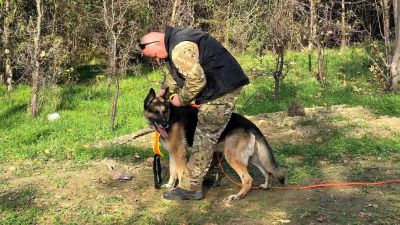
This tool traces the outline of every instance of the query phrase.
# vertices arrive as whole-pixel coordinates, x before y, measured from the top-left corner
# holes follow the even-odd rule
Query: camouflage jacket
[[[167,73],[164,81],[163,88],[169,87],[171,92],[177,93],[181,101],[185,106],[195,99],[196,95],[202,91],[206,84],[206,79],[205,74],[200,64],[199,59],[199,50],[197,44],[193,42],[187,41],[183,41],[175,46],[170,57],[174,65],[182,75],[184,77],[185,81],[184,85],[182,89],[178,88],[178,86],[176,82],[170,73]]]

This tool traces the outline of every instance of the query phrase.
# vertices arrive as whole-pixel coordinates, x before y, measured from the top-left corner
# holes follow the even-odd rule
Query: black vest
[[[190,29],[180,29],[167,26],[165,34],[165,43],[168,56],[166,59],[166,64],[174,79],[181,89],[184,85],[185,80],[174,65],[171,59],[172,51],[176,45],[183,41],[190,41],[196,43],[199,49],[199,61],[202,67],[206,77],[206,86],[195,98],[197,104],[201,104],[213,99],[217,98],[241,86],[248,84],[249,81],[238,62],[235,59],[217,40],[207,33],[198,30]]]

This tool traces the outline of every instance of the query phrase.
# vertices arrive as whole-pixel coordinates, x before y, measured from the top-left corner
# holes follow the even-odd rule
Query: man
[[[164,199],[177,200],[198,200],[204,198],[202,190],[202,181],[208,170],[213,156],[213,149],[226,126],[231,116],[237,98],[242,87],[250,82],[233,56],[212,36],[202,31],[191,29],[180,29],[167,26],[165,33],[151,32],[142,37],[140,45],[143,55],[154,59],[159,63],[164,60],[171,74],[166,76],[159,95],[163,95],[167,86],[172,93],[170,100],[173,105],[178,106],[188,105],[193,101],[197,104],[201,104],[198,115],[198,119],[193,146],[193,153],[190,157],[182,181],[177,188],[163,193]]]

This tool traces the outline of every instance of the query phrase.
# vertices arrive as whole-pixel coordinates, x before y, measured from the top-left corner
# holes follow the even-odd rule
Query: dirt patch
[[[259,127],[272,143],[282,143],[282,141],[292,144],[311,141],[322,142],[324,137],[320,132],[329,132],[335,129],[343,129],[353,124],[352,130],[351,128],[346,135],[358,137],[368,133],[378,137],[386,138],[397,132],[400,132],[400,118],[393,117],[379,116],[374,115],[371,111],[362,107],[349,107],[345,105],[337,105],[330,107],[317,107],[305,109],[306,115],[303,117],[298,116],[294,117],[288,117],[286,112],[271,113],[248,117],[251,120]]]
[[[342,129],[351,125],[355,125],[348,133],[349,136],[362,136],[368,133],[378,137],[386,138],[391,136],[394,133],[400,133],[400,118],[395,117],[377,116],[367,109],[362,107],[350,107],[346,105],[337,105],[330,107],[323,107],[305,108],[305,117],[301,116],[289,117],[286,112],[280,112],[263,114],[246,117],[256,124],[267,137],[272,144],[284,143],[282,142],[293,144],[302,143],[310,141],[322,142],[324,137],[321,134],[321,129],[326,132],[331,131],[328,129]],[[134,140],[128,144],[143,147],[149,147],[153,141],[154,134],[150,133]]]
[[[388,185],[376,187],[348,187],[305,190],[252,190],[245,199],[235,202],[225,200],[227,196],[238,191],[238,187],[225,178],[220,187],[213,189],[206,189],[206,199],[195,202],[175,202],[163,200],[161,196],[164,190],[153,189],[152,160],[144,159],[139,163],[106,159],[99,161],[78,162],[74,161],[19,161],[0,165],[0,219],[3,223],[11,223],[17,218],[23,218],[32,214],[32,223],[41,224],[70,223],[79,224],[397,224],[400,219],[400,185]],[[305,117],[288,117],[285,112],[280,112],[249,117],[265,133],[272,145],[276,145],[284,143],[295,144],[312,142],[317,143],[325,141],[325,134],[339,130],[352,137],[359,135],[370,134],[380,138],[389,137],[400,131],[400,118],[380,117],[361,107],[334,106],[329,108],[307,108]],[[303,175],[302,156],[287,158],[288,165],[299,165],[299,168],[294,168],[291,176],[296,176],[304,184],[309,184],[340,181],[372,181],[397,178],[400,174],[400,154],[394,152],[389,158],[369,157],[357,157],[335,163],[321,159]],[[131,173],[134,178],[129,181],[112,180],[112,175],[117,172]],[[131,144],[148,147],[153,140],[152,134],[140,138]],[[168,162],[164,159],[162,162],[165,179]],[[228,173],[234,177],[233,172],[227,168]]]

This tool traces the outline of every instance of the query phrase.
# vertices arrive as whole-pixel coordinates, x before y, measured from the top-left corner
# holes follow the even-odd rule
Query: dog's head
[[[149,122],[151,126],[154,126],[156,130],[160,133],[162,137],[166,138],[168,135],[166,130],[169,126],[170,110],[170,103],[168,99],[168,92],[169,94],[168,87],[165,91],[164,95],[158,97],[155,92],[153,88],[151,88],[147,96],[144,101],[144,114],[146,118]]]

